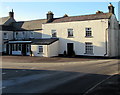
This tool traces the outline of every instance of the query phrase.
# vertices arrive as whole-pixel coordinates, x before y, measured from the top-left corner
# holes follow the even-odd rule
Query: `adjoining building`
[[[54,19],[54,15],[51,11],[47,13],[47,18],[45,19],[34,20],[28,21],[24,21],[16,22],[14,18],[14,13],[13,11],[9,13],[9,17],[5,18],[1,18],[2,22],[1,25],[2,29],[1,34],[3,38],[0,44],[2,48],[0,49],[4,54],[15,55],[29,55],[32,53],[33,56],[37,56],[48,57],[56,56],[66,54],[69,56],[75,55],[90,56],[91,56],[114,57],[119,56],[119,48],[120,43],[119,39],[120,37],[120,33],[119,22],[118,22],[114,13],[114,6],[111,4],[108,5],[109,12],[105,13],[101,11],[97,11],[95,14],[78,16],[68,16],[66,13],[63,17],[55,18]]]

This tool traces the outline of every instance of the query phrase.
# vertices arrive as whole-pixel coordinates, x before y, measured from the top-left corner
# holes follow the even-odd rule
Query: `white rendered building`
[[[108,13],[104,13],[98,10],[95,14],[78,16],[71,16],[65,15],[62,17],[58,18],[54,18],[54,14],[52,12],[48,12],[47,15],[47,19],[43,19],[28,21],[24,21],[20,22],[12,21],[10,24],[12,28],[11,32],[13,36],[13,39],[9,40],[8,38],[7,41],[2,44],[6,45],[4,47],[4,51],[1,52],[3,52],[12,55],[30,55],[32,52],[32,56],[51,57],[65,54],[69,56],[75,55],[84,56],[95,56],[110,57],[114,57],[119,56],[120,40],[119,42],[120,35],[120,31],[119,24],[114,13],[114,7],[111,3],[108,7],[109,11]],[[5,31],[3,28],[1,34]],[[13,16],[14,12],[12,12]]]

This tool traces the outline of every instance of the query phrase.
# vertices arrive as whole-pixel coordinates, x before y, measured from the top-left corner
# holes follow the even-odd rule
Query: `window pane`
[[[74,36],[73,35],[73,29],[68,29],[68,37]]]
[[[57,37],[57,35],[56,30],[51,30],[52,37]]]
[[[86,31],[86,35],[87,37],[92,36],[92,33],[91,28],[87,28],[85,29]]]
[[[4,33],[4,39],[7,39],[8,37],[7,33]]]
[[[85,48],[86,52],[85,50],[86,54],[93,54],[93,47],[92,43],[85,43]]]
[[[39,53],[43,53],[43,46],[39,46]]]

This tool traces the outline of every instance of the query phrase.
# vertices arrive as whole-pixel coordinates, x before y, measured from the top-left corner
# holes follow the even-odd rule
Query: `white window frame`
[[[5,40],[8,39],[8,34],[9,33],[5,32],[3,33],[3,37]]]
[[[85,37],[92,37],[92,28],[85,28]]]
[[[85,54],[93,54],[93,43],[89,42],[85,42]]]
[[[73,37],[73,29],[71,28],[72,29],[67,29],[68,33],[68,37]]]
[[[38,46],[38,51],[40,54],[43,53],[43,46]]]
[[[56,38],[57,36],[57,31],[55,30],[51,30],[51,34],[52,38]]]

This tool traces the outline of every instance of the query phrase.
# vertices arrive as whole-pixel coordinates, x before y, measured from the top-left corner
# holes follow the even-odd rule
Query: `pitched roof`
[[[16,29],[12,26],[10,26],[0,25],[0,30],[5,31],[12,31]]]
[[[9,19],[9,15],[8,17],[4,17],[0,18],[0,25],[2,25]]]
[[[77,16],[63,17],[54,19],[52,22],[53,23],[67,22],[78,21],[91,20],[104,19],[109,19],[111,17],[112,13],[96,13],[98,14],[85,15]]]
[[[17,30],[21,30],[19,31],[24,30],[38,30],[42,29],[42,23],[46,23],[48,21],[45,19],[40,19],[38,20],[26,21],[14,22],[13,25],[16,29]]]
[[[33,42],[32,45],[49,45],[57,41],[58,40],[60,39],[57,38],[48,38],[44,39],[33,39],[32,42]]]

